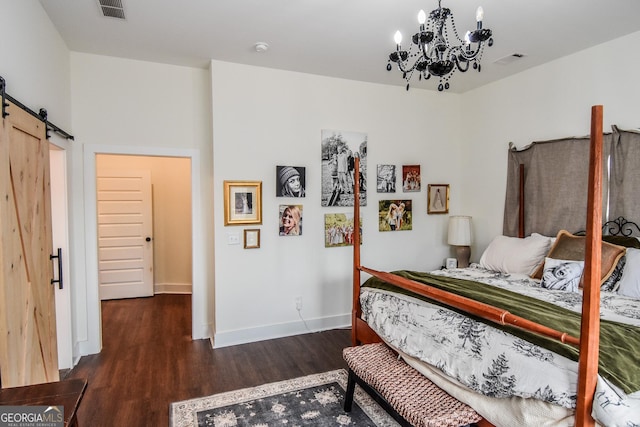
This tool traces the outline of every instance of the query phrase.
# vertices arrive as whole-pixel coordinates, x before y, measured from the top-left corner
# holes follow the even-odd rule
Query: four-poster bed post
[[[377,277],[393,285],[467,311],[499,324],[510,324],[579,347],[579,364],[577,398],[575,417],[575,426],[595,426],[591,413],[598,370],[599,315],[601,255],[602,191],[602,106],[593,106],[591,114],[591,133],[587,217],[587,229],[582,318],[580,338],[571,337],[567,334],[512,315],[506,311],[418,283],[392,274],[363,267],[360,262],[360,195],[359,180],[354,180],[354,224],[355,234],[353,252],[353,296],[352,319],[352,345],[382,341],[375,332],[360,318],[361,312],[359,299],[362,271]],[[524,237],[524,175],[522,165],[520,171],[520,192],[519,237]],[[355,158],[355,176],[359,176],[359,158]]]
[[[518,226],[518,238],[525,238],[524,222],[525,224],[524,207],[525,202],[524,197],[524,165],[520,163],[519,168],[519,203]]]
[[[602,229],[602,151],[603,131],[602,127],[603,115],[602,106],[593,106],[591,114],[591,138],[587,211],[587,232],[585,258],[585,266],[583,276],[584,281],[579,365],[576,417],[576,426],[594,426],[595,422],[591,416],[591,412],[596,384],[598,365],[600,318],[600,305],[601,249]]]

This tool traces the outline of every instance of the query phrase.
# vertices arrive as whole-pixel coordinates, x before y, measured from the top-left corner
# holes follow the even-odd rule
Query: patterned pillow
[[[585,257],[585,236],[575,236],[565,230],[561,230],[558,234],[555,242],[546,257],[557,259],[584,261]],[[601,284],[612,274],[620,258],[625,254],[627,248],[605,242],[601,242]],[[540,265],[536,272],[531,276],[532,278],[541,279],[543,271],[543,265]]]
[[[601,285],[601,291],[614,292],[618,290],[619,286],[619,282],[623,274],[624,269],[626,262],[626,254],[620,258],[612,273]]]
[[[545,258],[544,268],[542,276],[541,287],[554,290],[560,290],[577,293],[584,266],[584,261],[561,260],[550,258]]]

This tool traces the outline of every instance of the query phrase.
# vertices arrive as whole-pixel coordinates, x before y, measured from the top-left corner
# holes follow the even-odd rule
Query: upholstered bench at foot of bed
[[[349,367],[349,379],[345,401],[345,410],[350,412],[356,382],[360,384],[373,398],[384,406],[403,425],[409,425],[417,427],[457,427],[479,422],[482,418],[469,406],[457,400],[439,388],[424,376],[401,360],[397,356],[389,347],[382,343],[375,343],[343,349],[343,356]]]

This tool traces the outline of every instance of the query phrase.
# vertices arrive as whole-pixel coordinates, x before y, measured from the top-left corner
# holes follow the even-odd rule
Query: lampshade
[[[469,246],[471,243],[471,216],[452,216],[449,218],[448,233],[448,244],[456,246]]]

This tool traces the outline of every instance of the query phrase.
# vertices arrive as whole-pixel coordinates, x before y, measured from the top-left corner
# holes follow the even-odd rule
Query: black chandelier
[[[388,71],[392,70],[391,62],[396,63],[407,83],[406,89],[409,90],[409,82],[415,70],[418,74],[419,79],[429,79],[432,75],[440,79],[438,90],[450,89],[449,81],[456,69],[462,72],[466,72],[470,65],[479,72],[481,68],[480,62],[485,44],[493,45],[492,30],[482,28],[483,8],[479,6],[476,13],[477,27],[474,31],[467,31],[463,39],[457,32],[454,19],[450,9],[441,7],[441,0],[438,0],[438,7],[429,14],[428,19],[423,9],[418,13],[419,31],[411,37],[413,43],[409,52],[401,49],[402,35],[398,30],[395,34],[396,50],[390,54],[387,66]],[[417,47],[415,51],[413,45]]]

